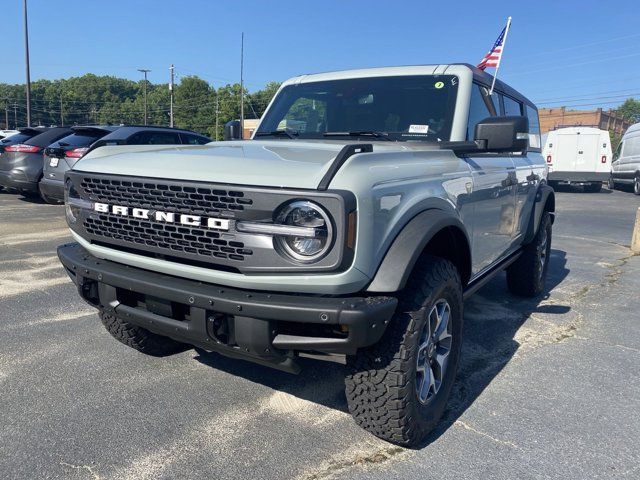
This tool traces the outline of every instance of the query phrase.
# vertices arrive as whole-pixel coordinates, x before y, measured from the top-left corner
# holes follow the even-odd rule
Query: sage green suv
[[[530,297],[542,294],[548,268],[555,194],[546,184],[546,167],[541,155],[537,110],[529,100],[499,80],[490,96],[491,75],[463,64],[368,69],[300,76],[286,81],[271,102],[251,140],[219,142],[201,146],[106,146],[88,153],[66,175],[66,216],[76,243],[60,246],[58,255],[85,300],[97,308],[107,330],[119,341],[149,355],[165,355],[193,346],[296,373],[300,351],[346,356],[346,394],[350,411],[358,424],[381,438],[405,446],[418,446],[442,415],[454,380],[462,341],[463,300],[505,268],[510,291]]]

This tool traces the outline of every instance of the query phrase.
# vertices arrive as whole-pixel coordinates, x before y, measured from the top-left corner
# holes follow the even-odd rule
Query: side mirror
[[[225,141],[234,140],[238,140],[242,139],[241,122],[237,120],[227,122],[224,126],[224,137],[223,137]]]
[[[485,153],[490,152],[494,153],[515,152],[527,151],[528,146],[529,132],[529,125],[528,118],[523,116],[503,116],[499,117],[488,117],[481,121],[475,126],[474,137],[474,141],[465,141],[441,142],[440,149],[450,149],[457,153]]]
[[[529,125],[528,118],[523,116],[504,116],[502,117],[488,117],[477,124],[475,128],[474,141],[483,145],[483,149],[488,152],[517,152],[526,151],[528,147],[528,137]]]

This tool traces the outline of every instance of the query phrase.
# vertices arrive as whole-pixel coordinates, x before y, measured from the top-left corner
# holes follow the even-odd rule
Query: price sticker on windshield
[[[442,89],[444,86],[444,82],[440,81],[439,81],[435,83],[434,86],[437,89]]]
[[[429,125],[410,125],[409,128],[409,133],[414,133],[427,134],[429,129]]]

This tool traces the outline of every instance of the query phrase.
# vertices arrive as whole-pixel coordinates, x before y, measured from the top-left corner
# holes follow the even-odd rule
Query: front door
[[[488,267],[501,257],[510,249],[516,228],[516,188],[518,181],[513,159],[507,155],[500,155],[490,156],[481,155],[466,158],[471,168],[473,181],[473,190],[470,198],[474,208],[473,234],[472,245],[473,273],[477,274]]]

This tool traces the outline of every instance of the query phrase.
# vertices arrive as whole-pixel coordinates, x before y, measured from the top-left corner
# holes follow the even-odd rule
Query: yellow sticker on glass
[[[442,89],[444,86],[444,82],[440,81],[438,82],[436,82],[434,86],[437,89]]]

